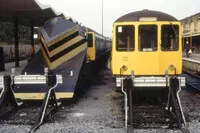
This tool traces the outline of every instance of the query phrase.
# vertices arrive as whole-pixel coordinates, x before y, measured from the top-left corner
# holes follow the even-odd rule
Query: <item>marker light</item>
[[[123,71],[126,71],[127,70],[127,66],[125,65],[123,65],[122,68]]]
[[[174,69],[175,71],[175,67],[172,63],[169,67],[169,70],[173,71]]]

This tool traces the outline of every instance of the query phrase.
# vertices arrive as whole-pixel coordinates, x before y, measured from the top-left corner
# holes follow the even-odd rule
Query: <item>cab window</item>
[[[162,25],[161,30],[161,50],[164,51],[177,51],[179,48],[179,29],[178,25]]]
[[[138,41],[139,47],[138,45],[139,51],[147,52],[156,51],[157,51],[157,25],[140,25],[139,28],[139,35]]]
[[[134,51],[135,45],[135,40],[134,36],[135,28],[133,25],[124,25],[122,26],[117,26],[116,29],[116,47],[117,51]]]
[[[88,34],[88,47],[93,47],[93,35],[92,34]]]

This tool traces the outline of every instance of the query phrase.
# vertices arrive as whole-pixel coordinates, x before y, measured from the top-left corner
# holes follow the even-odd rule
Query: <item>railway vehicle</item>
[[[87,56],[87,60],[90,61],[97,61],[99,57],[100,59],[102,56],[103,55],[107,55],[104,53],[106,53],[111,50],[111,39],[107,38],[100,34],[96,32],[89,28],[87,28],[88,43]]]
[[[182,120],[185,123],[184,115],[183,114],[178,93],[180,91],[181,87],[185,86],[185,78],[181,77],[182,69],[182,50],[181,29],[180,22],[174,17],[168,14],[162,12],[150,10],[143,10],[129,13],[119,18],[114,22],[113,29],[113,36],[111,58],[111,67],[112,73],[116,78],[116,87],[120,87],[125,96],[125,108],[126,128],[127,126],[127,122],[130,122],[132,109],[132,96],[133,90],[138,89],[138,90],[143,89],[154,91],[160,88],[167,90],[166,96],[168,96],[168,110],[170,107],[170,101],[171,97],[175,97],[179,109],[180,109]],[[173,94],[177,94],[176,96]]]
[[[105,37],[102,35],[89,28],[87,28],[87,37],[88,41],[87,56],[87,65],[89,70],[88,71],[88,76],[91,76],[89,77],[91,80],[91,77],[95,76],[98,72],[102,66],[105,66],[107,62],[105,61],[109,59],[110,55],[110,54],[112,43],[110,38]],[[92,69],[92,68],[96,68],[97,69]]]
[[[84,26],[82,26],[75,22],[71,19],[67,19],[61,16],[51,19],[41,26],[41,49],[28,63],[26,67],[22,70],[22,74],[35,75],[44,75],[44,68],[48,68],[50,74],[55,74],[62,75],[63,83],[57,86],[55,90],[57,99],[64,99],[73,98],[75,93],[78,93],[80,88],[85,85],[91,77],[87,76],[87,72],[97,68],[92,68],[90,61],[96,62],[103,57],[107,57],[107,55],[111,50],[111,45],[110,40],[107,39],[93,30]],[[45,85],[31,83],[25,84],[16,85],[13,89],[15,97],[20,100],[40,100],[44,99],[47,90]]]
[[[50,113],[54,112],[58,107],[60,105],[58,101],[64,101],[68,99],[72,99],[76,97],[83,90],[85,86],[89,81],[91,77],[91,73],[94,69],[98,69],[94,65],[98,66],[99,63],[102,63],[102,59],[106,61],[107,56],[111,50],[111,41],[103,36],[92,30],[86,27],[80,25],[77,21],[73,21],[71,18],[67,19],[62,16],[54,18],[51,19],[41,26],[41,40],[40,49],[33,58],[28,61],[28,63],[22,71],[20,75],[16,75],[14,68],[9,76],[3,75],[0,76],[0,117],[2,117],[9,113],[11,109],[19,109],[20,101],[43,101],[40,110],[37,120],[34,126],[32,127],[31,132],[36,130],[43,122],[45,118],[49,116]]]
[[[78,24],[67,20],[63,17],[58,17],[51,19],[41,26],[41,33],[40,46],[41,50],[29,61],[26,67],[22,70],[22,74],[26,73],[29,75],[44,75],[44,68],[48,68],[49,73],[53,74],[62,75],[63,83],[58,85],[55,90],[56,94],[56,98],[59,99],[72,98],[76,89],[78,83],[81,84],[84,82],[79,82],[79,75],[84,67],[85,58],[87,49],[87,41],[85,35],[86,29]],[[47,91],[48,91],[46,85],[36,84],[28,84],[16,85],[13,89],[16,98],[20,100],[43,100]]]
[[[169,75],[180,75],[182,71],[182,56],[181,33],[180,23],[178,20],[171,16],[163,13],[146,10],[140,11],[128,14],[116,20],[114,24],[113,31],[113,37],[112,60],[112,71],[114,75],[130,75],[132,70],[134,70],[134,76],[164,76],[167,71]]]

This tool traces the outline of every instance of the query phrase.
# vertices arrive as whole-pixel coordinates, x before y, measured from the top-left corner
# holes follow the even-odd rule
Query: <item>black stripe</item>
[[[69,47],[55,55],[51,58],[52,62],[56,60],[65,55],[65,54],[70,52],[80,46],[86,42],[86,39],[83,39],[78,42]]]
[[[66,54],[70,52],[80,46],[86,42],[86,39],[83,39],[78,42],[69,47],[58,53],[52,57],[50,59],[49,53],[48,55],[47,51],[44,46],[44,43],[40,40],[42,48],[44,49],[45,53],[50,61],[50,62],[54,62],[56,60],[60,58]]]
[[[42,41],[42,39],[40,39],[40,42],[43,49],[45,53],[49,60],[50,60],[50,56],[49,55],[45,47],[43,46],[45,45]],[[50,61],[50,62],[51,62],[52,61]]]
[[[79,35],[79,32],[78,31],[74,33],[63,39],[49,47],[48,48],[49,51],[51,51],[57,48],[65,43]]]

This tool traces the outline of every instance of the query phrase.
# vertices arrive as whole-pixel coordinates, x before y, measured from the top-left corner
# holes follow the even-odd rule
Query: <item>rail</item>
[[[57,86],[59,82],[57,82],[56,77],[54,74],[53,76],[49,76],[47,80],[47,83],[50,88],[49,89],[46,94],[41,107],[39,115],[36,122],[32,128],[31,127],[30,133],[31,133],[38,129],[40,125],[44,122],[45,117],[46,117],[51,113],[56,110],[57,110],[60,105],[56,99],[55,89]],[[50,106],[50,111],[46,110],[48,109],[48,105],[52,106],[51,108]]]
[[[1,86],[2,86],[0,98],[0,117],[1,119],[5,117],[7,113],[9,113],[13,111],[14,110],[18,109],[19,107],[22,103],[18,103],[15,98],[14,93],[12,90],[11,77],[9,76],[1,76],[0,78]]]
[[[200,77],[197,75],[193,73],[188,71],[184,71],[183,75],[185,76],[187,80],[186,79],[186,84],[187,86],[196,90],[200,90]]]
[[[187,128],[185,117],[183,112],[181,103],[179,95],[179,93],[181,90],[181,80],[183,79],[175,76],[173,77],[169,77],[169,88],[168,103],[167,107],[168,110],[176,121],[178,128],[184,133],[189,133],[189,131]],[[132,100],[133,100],[132,96],[133,90],[135,85],[133,81],[135,81],[134,76],[129,77],[131,78],[126,78],[122,79],[121,83],[122,81],[121,91],[122,89],[127,99],[125,99],[125,106],[126,104],[125,111],[125,127],[128,133],[133,131],[133,111]],[[170,121],[172,121],[171,119]]]
[[[44,119],[56,110],[57,110],[60,104],[56,99],[56,97],[55,88],[56,88],[58,84],[63,84],[62,75],[50,75],[47,68],[46,70],[45,68],[45,74],[43,75],[14,75],[14,70],[12,70],[12,74],[7,76],[0,76],[0,84],[1,88],[0,99],[0,118],[3,118],[12,111],[14,110],[12,109],[19,109],[19,106],[23,103],[18,103],[15,98],[14,93],[12,89],[15,86],[13,85],[22,84],[47,84],[48,88],[48,91],[47,91],[41,107],[40,110],[39,115],[36,122],[32,128],[31,128],[30,132],[34,132],[35,130],[39,128],[39,127],[44,121]],[[7,107],[9,105],[12,107]],[[49,108],[50,106],[50,110]]]

